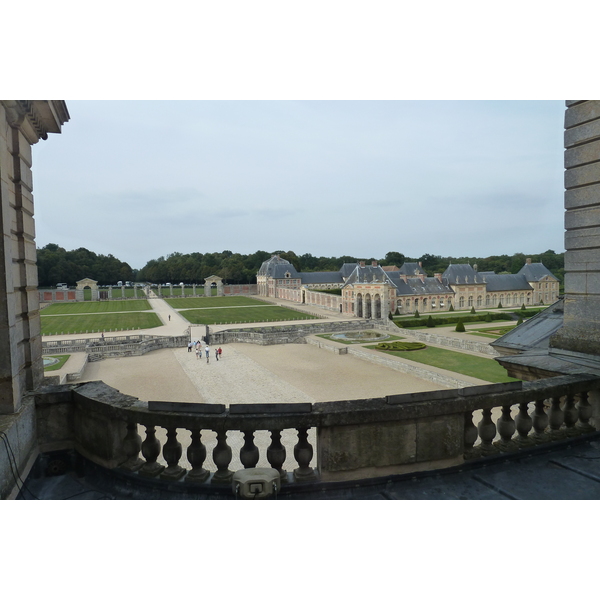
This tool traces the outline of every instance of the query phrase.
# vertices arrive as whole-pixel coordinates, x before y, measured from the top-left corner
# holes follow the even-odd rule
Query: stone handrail
[[[36,392],[38,435],[42,451],[73,446],[82,456],[103,467],[147,478],[194,484],[228,485],[235,470],[264,465],[277,469],[287,484],[316,481],[347,481],[448,467],[479,458],[594,432],[592,410],[599,405],[600,378],[578,375],[527,382],[520,382],[347,401],[293,404],[204,404],[161,402],[145,402],[123,394],[100,381],[45,389]],[[166,440],[157,435],[157,428],[166,431]],[[238,446],[233,457],[234,440]]]

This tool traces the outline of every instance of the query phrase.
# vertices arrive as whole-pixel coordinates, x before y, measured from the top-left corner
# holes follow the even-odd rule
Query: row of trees
[[[110,254],[108,256],[98,255],[84,248],[68,251],[56,244],[49,244],[37,250],[38,282],[39,287],[52,287],[59,283],[66,283],[70,286],[74,286],[77,281],[87,277],[97,280],[100,285],[116,284],[117,281],[133,281],[136,274],[128,264],[119,260]]]
[[[405,262],[421,262],[426,272],[431,275],[438,272],[443,273],[449,264],[468,263],[476,265],[479,271],[493,271],[497,273],[517,273],[525,263],[527,256],[534,262],[542,262],[562,283],[564,272],[564,254],[558,254],[551,250],[535,255],[526,255],[522,253],[486,257],[456,257],[425,254],[417,258],[406,256],[399,252],[388,252],[384,258],[344,256],[336,257],[317,257],[310,254],[296,255],[293,251],[257,252],[247,255],[225,251],[221,252],[184,254],[176,252],[150,261],[139,271],[132,270],[128,264],[120,261],[111,255],[97,255],[83,247],[69,252],[55,244],[49,244],[38,251],[38,273],[40,286],[51,286],[63,281],[73,286],[77,280],[87,277],[97,280],[100,285],[115,284],[117,280],[160,283],[201,283],[212,274],[221,277],[229,284],[256,283],[256,274],[263,262],[276,254],[289,261],[300,272],[339,270],[344,263],[353,263],[359,260],[376,261],[385,266],[400,266]]]

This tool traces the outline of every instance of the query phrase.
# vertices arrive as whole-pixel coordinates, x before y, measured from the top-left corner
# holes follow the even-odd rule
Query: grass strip
[[[187,298],[164,299],[173,309],[178,309],[197,308],[195,309],[220,307],[221,308],[239,306],[276,306],[269,303],[245,296],[225,296],[221,297]]]
[[[147,310],[152,310],[148,300],[141,299],[137,300],[121,300],[111,301],[89,302],[65,303],[54,303],[41,310],[42,317],[48,315],[75,315],[87,313],[126,312],[137,312]]]
[[[53,358],[57,359],[59,362],[55,364],[48,366],[44,367],[44,371],[55,371],[60,369],[67,361],[71,355],[67,354],[65,355],[48,355],[45,357]]]
[[[228,324],[262,322],[287,321],[314,319],[316,317],[300,312],[279,306],[267,305],[268,306],[246,307],[231,309],[226,308],[207,310],[189,310],[179,313],[192,324]]]
[[[416,352],[403,352],[381,351],[385,353],[418,363],[436,367],[493,383],[511,382],[518,380],[508,376],[505,369],[494,360],[430,346]],[[375,350],[377,346],[366,346]]]
[[[66,315],[46,317],[41,316],[42,335],[47,335],[103,332],[107,333],[124,330],[125,331],[154,328],[163,325],[156,313],[132,312],[123,313],[78,315]]]

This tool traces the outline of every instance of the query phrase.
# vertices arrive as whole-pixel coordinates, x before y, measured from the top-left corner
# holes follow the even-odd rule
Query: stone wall
[[[0,365],[0,415],[19,411],[23,394],[39,385],[43,378],[43,367],[41,357],[41,328],[39,312],[38,280],[37,276],[33,197],[32,154],[31,146],[41,139],[47,139],[48,132],[60,132],[61,126],[69,117],[63,101],[9,101],[1,100],[0,105]]]

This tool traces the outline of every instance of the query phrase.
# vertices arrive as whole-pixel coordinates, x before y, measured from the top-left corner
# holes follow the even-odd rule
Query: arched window
[[[464,298],[462,295],[459,299],[459,306],[460,308],[464,308],[464,302],[465,304]]]
[[[470,296],[468,298],[468,307],[472,307],[473,305],[473,298],[474,297]]]
[[[477,307],[481,307],[482,305],[482,296],[478,296],[477,299]]]

